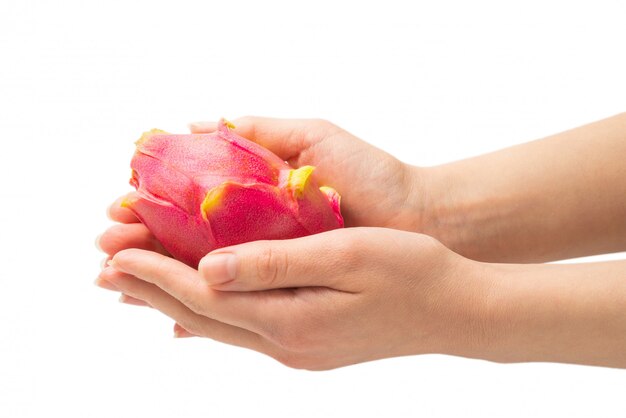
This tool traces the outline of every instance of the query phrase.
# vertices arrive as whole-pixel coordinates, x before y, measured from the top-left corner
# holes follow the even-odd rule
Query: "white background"
[[[255,114],[284,117],[321,117],[332,121],[412,164],[434,165],[545,136],[626,110],[626,5],[621,1],[567,2],[526,1],[522,2],[414,2],[176,1],[0,1],[0,417],[203,417],[477,416],[625,417],[626,370],[547,364],[504,365],[435,355],[379,361],[321,373],[291,370],[260,354],[201,339],[173,340],[171,321],[151,310],[117,304],[117,296],[93,286],[102,256],[93,246],[94,237],[111,223],[105,217],[105,208],[117,195],[128,191],[129,164],[135,138],[152,126],[183,133],[188,121]]]

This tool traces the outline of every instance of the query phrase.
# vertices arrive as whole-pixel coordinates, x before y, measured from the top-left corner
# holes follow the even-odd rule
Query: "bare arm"
[[[426,199],[418,230],[437,238],[456,252],[477,260],[503,262],[540,262],[626,250],[626,113],[542,139],[466,160],[426,169],[414,168],[422,186],[422,194],[415,199]]]
[[[164,255],[139,249],[124,249],[113,256],[113,263],[100,273],[97,284],[108,289],[121,291],[132,299],[123,302],[149,305],[172,317],[179,324],[176,330],[178,336],[203,336],[263,352],[292,367],[321,370],[382,358],[429,353],[441,353],[508,363],[545,361],[596,365],[626,368],[626,261],[564,265],[536,264],[492,264],[478,262],[459,256],[428,236],[385,228],[347,228],[290,240],[256,241],[220,249],[206,256],[197,270]]]
[[[502,362],[520,362],[533,361],[574,363],[626,368],[626,261],[561,265],[535,265],[483,264],[483,272],[494,281],[486,303],[488,337],[480,353],[465,353],[472,357],[479,357]]]
[[[352,227],[291,240],[257,241],[220,249],[207,255],[196,270],[162,254],[145,228],[117,202],[110,215],[124,224],[113,227],[100,238],[100,245],[114,261],[100,273],[97,285],[124,293],[123,302],[151,306],[176,320],[176,336],[203,336],[263,352],[292,367],[320,370],[387,357],[427,353],[443,353],[503,362],[550,361],[626,367],[626,261],[576,265],[490,264],[474,260],[498,262],[534,262],[626,249],[626,115],[620,115],[569,132],[461,162],[433,168],[410,168],[328,123],[250,118],[240,124],[296,165],[316,163],[324,179],[335,180],[344,194],[346,219]],[[430,233],[457,252],[451,251],[432,237],[398,230]],[[295,154],[288,144],[301,144]]]

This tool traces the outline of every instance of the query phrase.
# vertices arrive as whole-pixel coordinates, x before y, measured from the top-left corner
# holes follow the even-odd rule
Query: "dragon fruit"
[[[234,133],[234,126],[225,120],[220,120],[216,133],[176,135],[155,129],[145,133],[136,143],[137,148],[131,162],[132,174],[130,183],[137,189],[122,202],[122,206],[129,208],[149,229],[173,257],[195,268],[202,257],[214,249],[255,240],[295,238],[343,227],[343,219],[339,209],[340,195],[330,187],[318,187],[312,177],[314,166],[305,166],[295,169],[268,150]]]

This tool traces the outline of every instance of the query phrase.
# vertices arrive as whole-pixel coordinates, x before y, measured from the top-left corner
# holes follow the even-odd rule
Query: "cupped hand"
[[[341,204],[346,226],[376,226],[415,231],[419,230],[421,205],[420,186],[420,169],[409,166],[383,151],[365,142],[328,121],[313,119],[279,119],[248,116],[234,120],[234,132],[267,148],[295,167],[310,165],[316,166],[316,175],[320,185],[327,185],[336,189],[342,196]],[[192,133],[203,133],[215,131],[217,124],[213,122],[200,122],[189,125]]]
[[[151,306],[174,319],[179,336],[197,335],[248,348],[264,353],[291,367],[318,370],[333,368],[382,358],[425,353],[462,354],[484,338],[483,310],[480,302],[491,286],[480,274],[473,274],[478,264],[451,252],[434,239],[423,235],[382,228],[348,228],[291,240],[253,242],[216,250],[205,257],[197,270],[157,252],[134,248],[119,251],[113,257],[109,266],[101,272],[98,282],[102,287],[123,292],[127,302]]]
[[[376,226],[414,231],[419,230],[422,212],[420,191],[423,174],[419,168],[406,165],[383,151],[374,147],[327,121],[314,119],[279,119],[255,117],[243,117],[235,120],[235,132],[266,147],[294,166],[316,165],[316,175],[320,184],[333,186],[342,195],[341,208],[347,226]],[[98,246],[110,256],[125,248],[137,248],[151,250],[166,254],[165,250],[149,231],[143,226],[132,212],[120,205],[124,197],[120,197],[109,207],[109,217],[120,224],[111,227],[98,238]],[[193,133],[213,132],[218,124],[211,122],[201,122],[189,125]]]

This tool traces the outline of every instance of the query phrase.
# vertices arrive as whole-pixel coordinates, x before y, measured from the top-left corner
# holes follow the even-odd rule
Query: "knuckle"
[[[333,250],[336,255],[335,260],[341,260],[341,264],[345,266],[353,266],[360,265],[362,256],[364,252],[358,250],[362,248],[363,238],[358,233],[353,233],[349,234],[344,234],[341,239],[335,240],[334,244],[335,248]]]
[[[192,311],[193,313],[204,316],[208,314],[206,307],[195,298],[190,295],[186,293],[179,294],[180,302]]]
[[[193,312],[197,314],[204,315],[206,312],[206,308],[199,295],[195,287],[179,286],[179,274],[176,270],[175,266],[169,258],[163,255],[155,264],[155,276],[160,276],[161,278],[157,284],[157,286],[162,288],[167,292],[171,292],[179,301]]]
[[[156,262],[153,267],[154,271],[152,274],[155,276],[162,276],[170,279],[174,274],[172,266],[172,260],[165,256],[160,256]]]
[[[266,247],[257,258],[256,262],[257,274],[259,281],[267,285],[277,285],[284,280],[287,274],[288,257],[286,252],[270,247]]]

